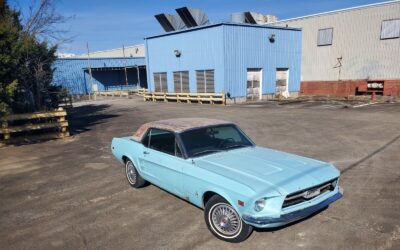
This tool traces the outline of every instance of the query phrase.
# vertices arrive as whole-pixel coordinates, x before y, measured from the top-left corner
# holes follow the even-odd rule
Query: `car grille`
[[[335,179],[321,184],[320,185],[309,188],[287,195],[284,201],[282,208],[284,208],[304,202],[310,200],[319,196],[324,193],[328,192],[333,191],[337,182],[337,179]]]

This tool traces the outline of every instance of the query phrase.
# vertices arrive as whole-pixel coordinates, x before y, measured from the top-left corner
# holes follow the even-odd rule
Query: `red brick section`
[[[356,95],[356,90],[362,91],[366,91],[367,80],[344,80],[342,81],[302,81],[300,89],[300,95],[316,95],[339,96],[352,96]],[[388,96],[400,96],[400,79],[396,80],[384,80],[384,88],[383,95]]]
[[[384,83],[384,95],[387,96],[400,96],[400,80],[386,80]]]

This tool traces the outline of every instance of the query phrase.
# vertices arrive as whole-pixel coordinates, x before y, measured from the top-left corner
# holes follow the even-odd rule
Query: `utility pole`
[[[139,88],[140,86],[140,74],[139,65],[136,65],[137,73],[138,86],[136,87]]]
[[[123,44],[122,46],[123,51],[124,63],[124,68],[125,78],[125,82],[126,86],[128,86],[128,82],[127,69],[127,64],[125,54],[125,49]]]
[[[91,67],[90,58],[90,54],[88,42],[87,43],[87,47],[88,63],[88,68],[90,79],[90,86],[89,97],[89,101],[91,98],[91,92],[93,89],[93,80]]]

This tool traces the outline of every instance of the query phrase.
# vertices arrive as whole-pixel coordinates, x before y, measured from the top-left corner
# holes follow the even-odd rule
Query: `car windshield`
[[[234,125],[222,125],[210,127],[200,128],[187,131],[181,133],[181,138],[189,158],[190,157],[193,157],[205,155],[234,149],[239,148],[253,146],[253,144],[243,132]]]

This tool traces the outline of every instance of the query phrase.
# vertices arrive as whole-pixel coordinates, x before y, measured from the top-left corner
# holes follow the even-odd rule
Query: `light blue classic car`
[[[342,197],[339,181],[340,172],[332,165],[328,163],[279,151],[257,146],[235,124],[226,121],[197,118],[184,118],[151,122],[142,125],[133,136],[112,139],[112,152],[119,161],[125,164],[127,180],[132,187],[139,188],[145,185],[147,181],[164,189],[204,209],[204,217],[209,230],[218,238],[231,242],[239,242],[244,240],[251,234],[253,227],[264,228],[281,226],[306,217],[322,209]]]

